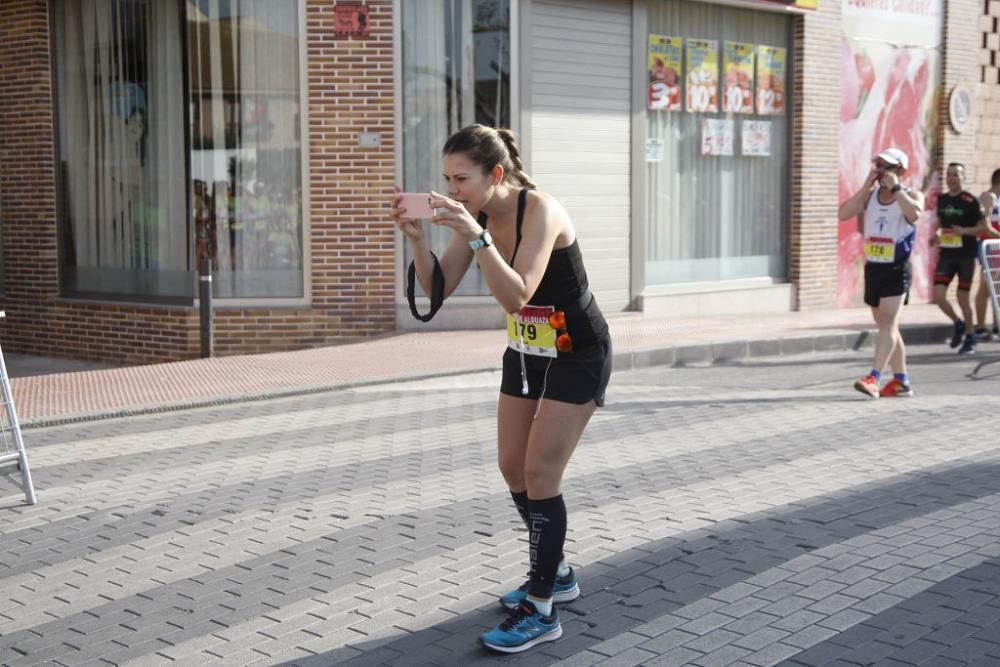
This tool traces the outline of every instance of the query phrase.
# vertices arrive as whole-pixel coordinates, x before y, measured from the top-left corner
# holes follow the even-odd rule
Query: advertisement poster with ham
[[[650,34],[649,38],[648,53],[649,86],[648,95],[648,109],[653,110],[677,111],[681,109],[681,64],[683,44],[683,38]]]
[[[687,89],[687,112],[704,112],[713,113],[718,111],[718,73],[719,69],[718,54],[718,42],[714,40],[688,39],[686,47],[687,65],[687,75],[686,79]]]
[[[723,110],[728,112],[753,114],[754,53],[755,49],[753,44],[725,41],[724,45],[723,60],[723,69],[725,73],[723,91]]]
[[[909,167],[902,180],[905,187],[924,192],[926,199],[926,210],[917,223],[917,241],[910,261],[912,277],[911,300],[929,301],[932,289],[934,253],[929,250],[928,242],[940,187],[940,175],[932,168],[937,151],[938,93],[940,82],[943,0],[924,0],[904,3],[893,0],[844,0],[842,7],[840,139],[839,154],[839,202],[843,202],[861,187],[870,170],[872,157],[889,146],[899,148],[909,156]],[[838,223],[838,266],[836,303],[840,306],[860,305],[863,291],[863,246],[856,219]]]
[[[757,115],[783,115],[785,111],[786,52],[785,48],[762,45],[758,45],[756,50],[757,68]]]

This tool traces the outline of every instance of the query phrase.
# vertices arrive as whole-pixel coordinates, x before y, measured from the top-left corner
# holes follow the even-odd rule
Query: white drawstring
[[[541,401],[544,397],[545,392],[547,387],[547,376],[553,360],[554,359],[550,358],[546,367],[545,372],[543,376],[543,384],[541,392],[536,405],[536,408],[533,419],[537,419],[540,409],[541,405]]]
[[[525,344],[523,336],[523,325],[522,325],[520,313],[515,315],[515,325],[518,332],[519,342],[520,342],[519,349],[520,364],[522,381],[522,387],[521,392],[523,396],[527,396],[529,392],[529,388],[526,375],[525,351],[524,353]]]

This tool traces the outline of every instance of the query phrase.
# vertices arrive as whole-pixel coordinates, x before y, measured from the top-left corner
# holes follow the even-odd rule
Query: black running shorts
[[[605,394],[612,368],[612,353],[610,337],[606,336],[599,343],[553,358],[525,354],[524,359],[529,393],[522,394],[521,356],[516,350],[509,348],[504,352],[500,393],[510,396],[537,400],[542,398],[574,404],[584,404],[594,399],[599,407],[605,404]]]
[[[958,276],[958,289],[967,291],[971,289],[971,286],[976,269],[976,259],[972,257],[941,257],[938,262],[934,277],[934,285],[948,286],[956,275]]]
[[[865,264],[864,274],[865,284],[864,301],[868,306],[878,307],[881,298],[907,295],[904,301],[908,301],[908,293],[910,285],[910,275],[908,263],[896,264],[885,264],[869,262]]]

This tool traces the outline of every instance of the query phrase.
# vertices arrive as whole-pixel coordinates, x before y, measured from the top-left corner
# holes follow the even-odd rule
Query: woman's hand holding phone
[[[392,203],[391,215],[400,231],[412,241],[422,241],[424,237],[424,229],[421,220],[431,218],[433,214],[430,208],[429,199],[429,193],[403,193],[396,185]]]
[[[433,208],[433,216],[430,221],[436,225],[447,227],[457,234],[470,241],[479,237],[483,230],[476,219],[469,212],[464,205],[444,195],[431,191],[431,197],[430,204]]]
[[[411,219],[424,220],[428,220],[432,218],[434,214],[430,204],[431,197],[430,193],[405,193],[400,193],[399,205],[406,210],[407,217]]]
[[[476,238],[482,231],[477,221],[471,216],[463,205],[449,198],[434,192],[426,193],[403,193],[396,186],[393,201],[392,216],[400,230],[413,241],[422,241],[425,236],[422,220],[428,220],[436,225],[447,227],[469,239]]]

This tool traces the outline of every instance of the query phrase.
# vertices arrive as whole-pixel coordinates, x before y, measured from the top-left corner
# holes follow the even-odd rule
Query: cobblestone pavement
[[[571,514],[567,553],[580,576],[584,597],[561,608],[564,638],[515,657],[495,657],[477,646],[477,635],[504,618],[495,596],[520,582],[526,568],[524,534],[495,466],[496,373],[484,373],[28,431],[27,441],[40,504],[24,507],[12,470],[0,477],[0,664],[58,664],[479,665],[514,663],[521,665],[1000,665],[1000,363],[984,369],[980,381],[965,377],[976,362],[926,346],[911,349],[917,398],[866,400],[849,387],[867,368],[869,352],[760,360],[710,367],[652,368],[615,375],[606,409],[599,410],[570,466],[564,491]],[[1000,345],[982,345],[982,352],[1000,358]]]

